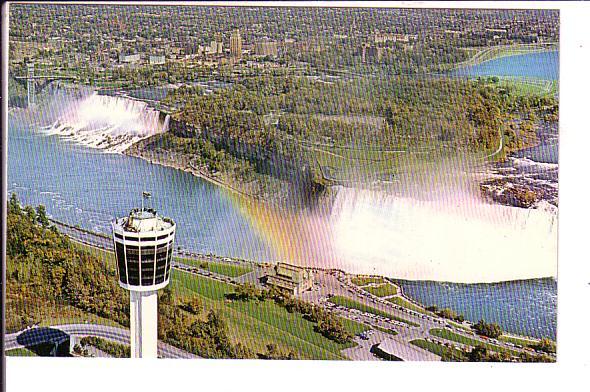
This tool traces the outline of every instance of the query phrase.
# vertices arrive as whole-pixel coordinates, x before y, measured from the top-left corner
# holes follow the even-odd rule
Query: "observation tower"
[[[142,199],[142,208],[132,209],[128,216],[115,219],[112,223],[113,236],[119,279],[119,285],[123,288],[130,291],[130,314],[131,358],[157,358],[157,290],[164,288],[169,282],[171,263],[176,224],[172,219],[159,216],[153,208],[144,208]],[[150,197],[150,193],[144,192],[144,198]]]

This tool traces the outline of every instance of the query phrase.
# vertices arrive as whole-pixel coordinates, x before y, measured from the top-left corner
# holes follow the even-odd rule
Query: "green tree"
[[[502,335],[502,331],[499,325],[495,323],[487,323],[483,320],[481,320],[473,327],[478,334],[483,336],[487,336],[487,337],[496,339]]]
[[[196,297],[192,297],[184,303],[183,309],[195,315],[196,315],[200,314],[203,309],[203,306],[201,301]]]
[[[40,204],[36,209],[37,221],[40,224],[45,228],[49,227],[50,222],[48,218],[46,213],[46,209],[44,205]]]
[[[21,208],[20,209],[20,204],[17,197],[16,193],[12,193],[10,198],[8,202],[8,214],[12,213],[12,214],[20,212]]]
[[[547,353],[555,353],[556,351],[556,343],[553,341],[547,338],[543,338],[539,343],[533,346],[535,349],[546,352]]]
[[[31,222],[35,222],[37,217],[37,214],[35,210],[32,206],[28,205],[24,207],[24,212],[27,217]]]

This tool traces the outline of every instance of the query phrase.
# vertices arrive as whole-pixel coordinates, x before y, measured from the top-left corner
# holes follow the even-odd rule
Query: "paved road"
[[[458,334],[477,340],[482,343],[489,343],[480,337],[449,324],[448,320],[432,315],[426,315],[397,305],[364,291],[350,282],[347,276],[342,272],[323,270],[315,270],[314,275],[314,289],[299,295],[300,299],[320,305],[341,316],[376,327],[397,331],[395,341],[408,346],[408,350],[415,350],[416,346],[410,344],[410,340],[425,339],[442,343],[449,343],[459,349],[465,346],[449,340],[432,336],[429,332],[432,328],[447,328]],[[175,260],[171,267],[230,283],[238,283],[251,282],[259,285],[259,278],[265,274],[265,268],[258,267],[253,264],[253,272],[234,278],[213,273]],[[418,327],[409,325],[398,321],[355,310],[336,306],[326,300],[331,296],[342,296],[350,298],[419,325]],[[112,251],[112,240],[74,228],[66,226],[58,222],[54,222],[62,233],[77,241],[106,250]],[[216,256],[200,255],[179,251],[182,256],[214,261],[222,261]],[[506,348],[522,352],[527,350],[515,348],[501,341],[493,344]],[[424,350],[423,360],[432,360],[431,353]],[[242,264],[243,261],[234,260],[223,258],[224,262]],[[364,353],[365,359],[372,358],[372,353]],[[372,335],[373,340],[381,334]],[[354,353],[355,358],[360,356]],[[365,346],[364,342],[361,347]]]
[[[397,305],[363,291],[348,281],[343,273],[323,271],[317,271],[315,275],[314,290],[301,294],[300,299],[315,303],[340,316],[377,328],[381,328],[397,332],[393,339],[396,344],[401,345],[396,349],[405,350],[418,360],[433,360],[432,354],[425,350],[420,349],[410,343],[412,340],[419,339],[434,341],[440,344],[449,344],[458,349],[470,348],[462,344],[446,339],[432,336],[429,331],[434,328],[444,328],[466,337],[476,340],[483,344],[493,343],[475,334],[449,324],[448,320],[432,315],[425,315]],[[387,318],[336,305],[326,300],[331,296],[344,296],[419,325],[416,327]],[[379,339],[388,338],[392,336],[376,330],[368,342],[359,338],[355,339],[366,351],[360,354],[361,348],[344,350],[343,353],[353,359],[374,359],[373,353],[367,352],[373,344],[380,343]],[[499,341],[492,344],[520,352],[532,352],[511,346],[505,342]],[[421,350],[424,355],[419,355]]]
[[[63,339],[71,336],[80,338],[86,336],[93,336],[119,343],[128,345],[130,342],[130,332],[126,329],[96,324],[67,324],[47,327],[37,327],[14,333],[5,335],[5,350],[9,350],[48,342],[63,341]],[[164,358],[198,358],[200,357],[182,350],[162,342],[158,342],[158,356]]]

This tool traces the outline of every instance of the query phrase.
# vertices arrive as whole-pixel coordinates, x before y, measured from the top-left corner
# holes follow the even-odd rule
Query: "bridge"
[[[27,95],[27,103],[28,107],[33,107],[36,103],[36,93],[44,88],[50,83],[56,80],[77,80],[77,77],[73,76],[65,75],[35,75],[34,70],[34,64],[30,62],[27,66],[27,76],[18,76],[14,77],[14,79],[24,84],[26,81]],[[42,83],[38,83],[38,81],[42,81]]]

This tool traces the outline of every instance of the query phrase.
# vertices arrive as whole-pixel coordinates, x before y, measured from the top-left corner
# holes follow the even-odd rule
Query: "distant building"
[[[411,41],[415,41],[417,39],[417,35],[402,34],[396,33],[374,33],[374,43],[385,43],[389,41],[394,42],[401,42],[406,43]]]
[[[140,54],[131,54],[133,55],[120,54],[119,57],[119,62],[122,63],[136,63],[140,61]]]
[[[216,54],[222,54],[223,52],[223,45],[222,38],[220,33],[216,33],[215,38],[212,42],[211,40],[210,49],[210,53],[215,55]]]
[[[375,61],[379,61],[382,59],[383,53],[384,48],[380,47],[373,46],[369,44],[364,44],[362,47],[362,51],[361,55],[363,63]]]
[[[213,41],[212,41],[209,48],[210,48],[210,53],[213,54],[222,54],[223,52],[223,42]]]
[[[374,36],[374,43],[385,43],[389,41],[394,41],[395,43],[396,38],[394,33],[375,33]]]
[[[278,42],[269,40],[265,40],[261,41],[255,43],[254,51],[257,56],[269,56],[278,57]]]
[[[273,272],[266,277],[266,284],[279,290],[293,295],[297,295],[311,289],[313,285],[313,274],[308,269],[283,263],[279,263],[275,265]]]
[[[231,33],[230,40],[230,54],[232,58],[236,59],[240,59],[242,54],[242,39],[238,28]]]
[[[149,64],[153,65],[164,64],[165,62],[165,56],[163,55],[150,55],[149,58]]]

